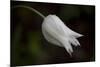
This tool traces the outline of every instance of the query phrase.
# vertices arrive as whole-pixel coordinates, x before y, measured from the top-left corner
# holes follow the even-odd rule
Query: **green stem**
[[[19,5],[12,7],[15,8],[21,7],[26,8],[36,13],[42,17],[44,20],[45,16],[44,15],[35,9],[34,8],[22,5]]]

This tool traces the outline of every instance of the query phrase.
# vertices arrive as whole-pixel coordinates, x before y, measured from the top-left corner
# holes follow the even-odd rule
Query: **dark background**
[[[81,62],[85,62],[94,61],[95,59],[95,6],[86,5],[82,5],[66,4],[48,3],[37,2],[33,2],[15,1],[11,1],[11,37],[11,66],[15,66],[32,65],[49,64],[64,63]],[[46,16],[50,14],[54,14],[58,16],[69,28],[79,33],[85,35],[82,37],[78,38],[79,41],[81,45],[80,47],[74,47],[73,45],[74,52],[72,53],[72,57],[66,52],[65,48],[60,47],[53,44],[47,42],[44,38],[42,34],[41,27],[42,22],[43,24],[43,19],[38,15],[36,13],[24,8],[17,8],[13,9],[13,7],[16,5],[23,5],[31,7],[37,10],[42,13],[42,14]]]

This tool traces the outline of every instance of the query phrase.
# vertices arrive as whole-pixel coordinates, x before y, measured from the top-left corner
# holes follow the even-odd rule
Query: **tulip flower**
[[[55,45],[62,47],[64,47],[69,54],[70,54],[70,56],[73,51],[71,44],[75,46],[79,46],[80,44],[76,38],[83,36],[83,35],[80,34],[73,31],[65,25],[63,21],[59,20],[61,19],[55,15],[48,15],[44,20],[42,24],[42,31],[44,36],[47,41]]]
[[[33,8],[27,6],[19,5],[17,6],[16,6],[13,8],[20,7],[26,8],[35,12],[43,18],[44,20],[42,24],[42,32],[45,39],[49,42],[55,45],[62,47],[64,47],[69,54],[71,55],[73,51],[72,45],[75,46],[80,46],[80,44],[78,40],[76,39],[84,35],[77,33],[66,26],[64,23],[58,16],[54,15],[49,15],[46,17],[38,11]]]

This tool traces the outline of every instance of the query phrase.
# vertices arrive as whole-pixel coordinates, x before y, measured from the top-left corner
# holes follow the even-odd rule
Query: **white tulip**
[[[55,45],[62,47],[64,47],[69,54],[70,54],[70,56],[73,51],[71,44],[75,46],[79,46],[80,44],[76,38],[83,36],[83,35],[80,34],[73,31],[64,24],[63,21],[59,20],[61,19],[55,15],[49,15],[46,17],[41,13],[35,9],[34,8],[22,5],[18,5],[13,7],[14,8],[22,7],[30,10],[36,13],[41,16],[44,20],[42,24],[42,32],[44,36],[45,39],[49,42]]]
[[[42,24],[42,32],[46,40],[51,43],[58,46],[63,47],[67,50],[67,51],[71,56],[71,54],[73,51],[71,44],[75,46],[79,46],[80,44],[76,38],[83,36],[83,35],[80,34],[73,31],[66,26],[63,22],[64,21],[59,20],[61,19],[55,15],[48,15],[44,20]]]

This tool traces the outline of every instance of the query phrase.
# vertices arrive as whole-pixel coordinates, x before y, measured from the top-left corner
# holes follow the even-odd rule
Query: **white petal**
[[[71,44],[69,41],[69,38],[62,37],[64,38],[61,37],[60,41],[61,43],[69,54],[70,54],[70,56],[73,51]]]
[[[46,40],[51,43],[56,45],[62,47],[62,46],[58,40],[56,39],[46,31],[45,30],[44,28],[42,31]]]

